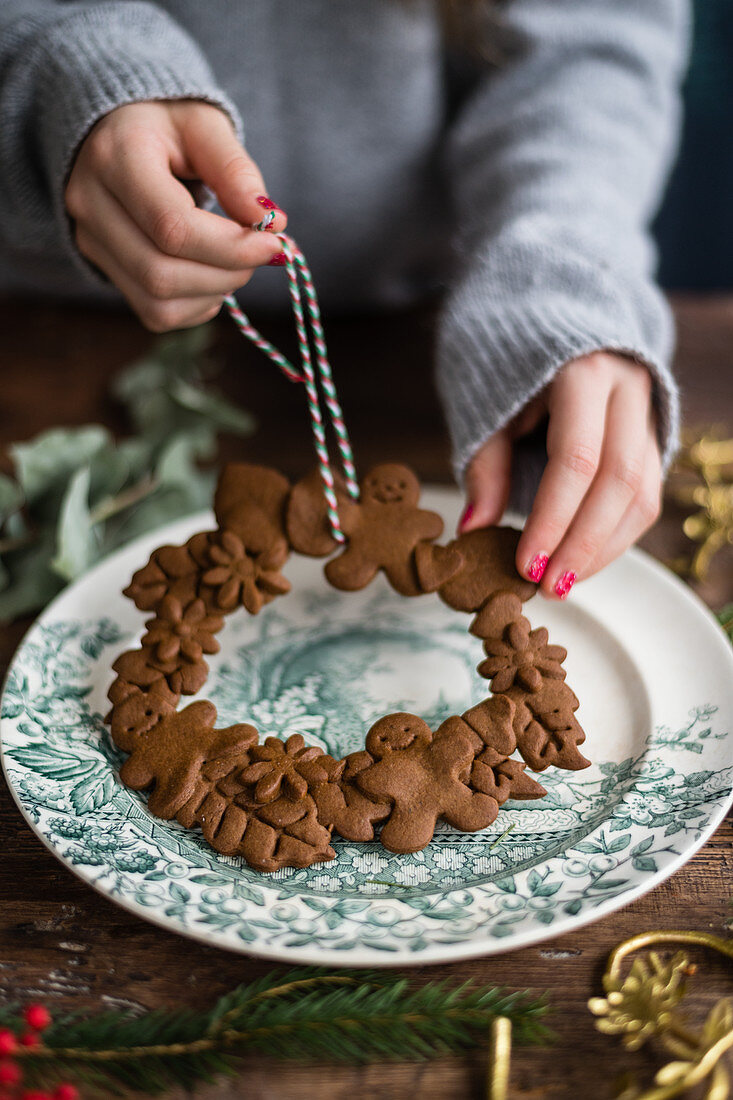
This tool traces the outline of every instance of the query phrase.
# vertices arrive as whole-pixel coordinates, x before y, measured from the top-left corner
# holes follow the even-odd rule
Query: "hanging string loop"
[[[304,256],[293,239],[285,234],[278,234],[286,261],[285,267],[298,341],[301,364],[299,370],[253,326],[232,295],[224,297],[224,303],[241,333],[268,356],[291,381],[304,383],[331,533],[336,541],[344,543],[345,539],[339,518],[335,484],[328,451],[326,432],[319,391],[319,383],[337,442],[346,488],[352,499],[358,499],[359,490],[350,441],[332,375],[313,278]],[[275,218],[271,210],[253,229],[260,231],[266,230]],[[310,327],[310,339],[306,319],[306,310]],[[310,341],[315,352],[315,368]]]

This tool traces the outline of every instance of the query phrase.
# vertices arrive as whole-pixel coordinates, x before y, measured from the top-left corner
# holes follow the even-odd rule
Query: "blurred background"
[[[660,280],[667,289],[716,290],[733,287],[733,0],[695,0],[695,34],[690,67],[685,88],[686,114],[679,160],[673,174],[664,204],[656,223],[656,234],[660,249]]]

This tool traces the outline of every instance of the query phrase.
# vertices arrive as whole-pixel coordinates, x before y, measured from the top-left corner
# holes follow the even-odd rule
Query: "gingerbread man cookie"
[[[380,838],[385,848],[396,853],[407,853],[420,850],[430,842],[439,818],[464,831],[477,831],[492,823],[498,812],[497,802],[483,794],[472,791],[460,777],[468,772],[475,756],[473,739],[457,733],[436,738],[426,723],[416,715],[398,713],[381,718],[367,733],[366,750],[376,761],[357,775],[356,782],[360,789],[375,801],[388,801],[393,805],[389,819],[383,827]]]
[[[409,468],[396,464],[384,464],[373,468],[362,481],[359,503],[349,504],[343,511],[342,525],[349,544],[341,554],[327,563],[325,570],[327,579],[334,587],[348,591],[365,588],[382,569],[393,587],[404,596],[420,595],[421,589],[414,556],[415,549],[420,543],[440,537],[444,523],[438,514],[418,508],[420,487],[417,479]]]
[[[189,705],[181,711],[163,717],[149,736],[140,740],[119,771],[124,784],[134,790],[142,790],[154,786],[147,803],[150,812],[161,818],[170,819],[191,799],[202,768],[209,759],[235,754],[239,757],[256,744],[258,735],[254,727],[245,723],[220,730],[215,729],[216,709],[212,703],[202,700]]]

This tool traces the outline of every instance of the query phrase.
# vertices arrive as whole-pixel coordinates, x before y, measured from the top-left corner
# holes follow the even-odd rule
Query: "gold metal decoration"
[[[733,545],[733,439],[720,439],[714,428],[710,430],[697,439],[689,435],[683,439],[683,448],[675,464],[667,491],[668,498],[678,504],[698,509],[684,521],[683,530],[686,536],[699,545],[691,556],[670,563],[680,574],[705,581],[713,558],[724,546]]]
[[[667,944],[687,944],[709,948],[733,959],[733,940],[727,941],[710,934],[687,931],[658,931],[639,934],[622,942],[610,953],[603,979],[606,996],[590,998],[587,1006],[596,1017],[597,1029],[607,1034],[620,1035],[628,1050],[638,1050],[648,1039],[655,1038],[674,1058],[655,1074],[654,1087],[644,1090],[630,1074],[626,1077],[616,1100],[664,1100],[680,1096],[697,1085],[705,1082],[704,1100],[727,1100],[731,1086],[728,1072],[720,1060],[733,1045],[733,1000],[724,997],[714,1005],[699,1032],[691,1031],[678,1011],[685,994],[686,979],[697,970],[681,950],[665,963],[653,949],[646,957],[635,959],[625,979],[620,975],[624,958],[640,949]]]
[[[489,1067],[487,1086],[487,1100],[507,1100],[511,1059],[512,1037],[512,1024],[510,1019],[504,1016],[497,1016],[491,1024],[490,1036]]]

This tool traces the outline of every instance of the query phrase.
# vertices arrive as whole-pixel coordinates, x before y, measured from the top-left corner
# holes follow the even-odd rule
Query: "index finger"
[[[165,150],[156,143],[138,145],[133,152],[125,150],[101,171],[103,181],[139,227],[161,252],[171,256],[183,258],[234,271],[265,264],[283,248],[276,236],[246,229],[229,219],[197,207],[191,193],[172,173]]]
[[[554,382],[547,440],[548,462],[537,492],[534,503],[517,548],[516,562],[520,573],[536,581],[540,579],[545,566],[564,536],[595,476],[599,464],[605,429],[606,414],[610,385],[590,368],[584,366],[578,369],[566,368]]]

